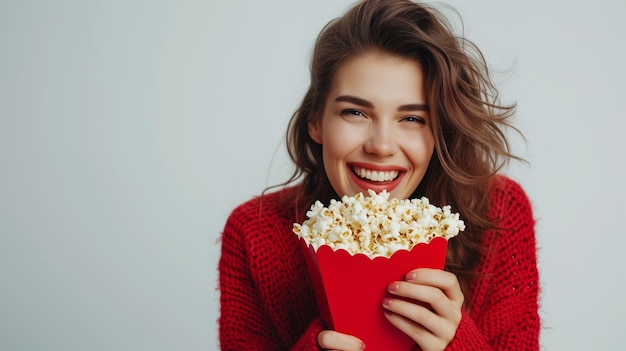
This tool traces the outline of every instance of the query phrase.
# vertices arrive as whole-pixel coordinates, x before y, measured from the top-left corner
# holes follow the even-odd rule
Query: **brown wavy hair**
[[[342,16],[328,23],[320,33],[315,45],[311,65],[310,86],[301,104],[290,120],[286,140],[288,151],[297,168],[287,183],[302,180],[295,203],[308,205],[317,200],[325,202],[337,197],[326,175],[322,158],[322,146],[311,140],[307,127],[321,118],[334,74],[346,60],[375,50],[417,61],[423,69],[432,130],[435,142],[435,150],[424,178],[411,197],[427,196],[432,203],[440,205],[449,204],[462,215],[467,227],[465,232],[449,242],[446,269],[456,274],[466,295],[475,268],[482,256],[480,244],[483,231],[494,228],[494,219],[488,217],[490,182],[510,158],[518,158],[511,153],[505,130],[511,126],[508,120],[514,112],[515,105],[501,105],[484,57],[476,46],[465,38],[455,35],[451,25],[442,13],[429,5],[416,3],[406,0],[366,0],[358,3]],[[302,219],[303,209],[296,206],[298,217]]]

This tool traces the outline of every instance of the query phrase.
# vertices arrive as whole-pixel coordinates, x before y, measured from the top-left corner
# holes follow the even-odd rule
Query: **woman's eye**
[[[341,112],[341,115],[346,116],[365,116],[364,113],[358,110],[350,109],[346,109]]]
[[[422,117],[416,116],[409,116],[404,118],[404,121],[413,123],[426,124],[426,120]]]

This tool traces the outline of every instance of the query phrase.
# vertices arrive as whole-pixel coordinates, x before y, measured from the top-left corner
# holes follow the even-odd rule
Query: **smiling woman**
[[[392,197],[404,199],[411,196],[423,178],[434,150],[434,138],[429,125],[422,70],[418,62],[375,51],[364,54],[344,63],[336,72],[326,102],[322,117],[309,125],[309,131],[312,139],[322,146],[323,162],[328,179],[338,196],[353,195],[359,192],[367,193],[369,189],[379,192],[386,190]]]
[[[538,280],[533,212],[521,186],[497,172],[512,158],[506,134],[515,107],[500,105],[481,52],[470,42],[455,35],[444,17],[434,8],[406,0],[368,0],[359,2],[341,17],[330,22],[319,35],[312,57],[310,86],[288,126],[287,149],[297,169],[284,189],[250,200],[233,211],[224,228],[219,266],[221,299],[220,340],[222,350],[242,350],[252,345],[263,350],[358,350],[366,347],[358,336],[332,330],[323,322],[313,294],[314,288],[296,237],[291,231],[293,223],[302,221],[310,205],[316,201],[326,204],[345,195],[350,196],[369,190],[389,192],[394,199],[411,199],[426,196],[435,204],[450,204],[455,212],[460,212],[466,225],[466,231],[448,244],[445,270],[415,269],[407,272],[403,280],[389,282],[388,296],[380,301],[380,311],[389,323],[408,336],[410,342],[424,350],[539,349]]]

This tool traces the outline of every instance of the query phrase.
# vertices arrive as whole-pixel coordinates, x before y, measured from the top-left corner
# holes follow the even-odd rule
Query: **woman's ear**
[[[310,122],[309,121],[308,128],[308,133],[312,140],[319,144],[322,144],[323,138],[322,139],[321,121],[316,122],[318,123]]]

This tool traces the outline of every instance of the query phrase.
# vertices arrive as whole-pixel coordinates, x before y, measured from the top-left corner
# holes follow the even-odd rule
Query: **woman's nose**
[[[381,157],[394,155],[397,150],[397,142],[393,134],[393,130],[389,126],[383,125],[375,125],[371,127],[369,137],[364,146],[365,151],[368,153],[375,154]]]

